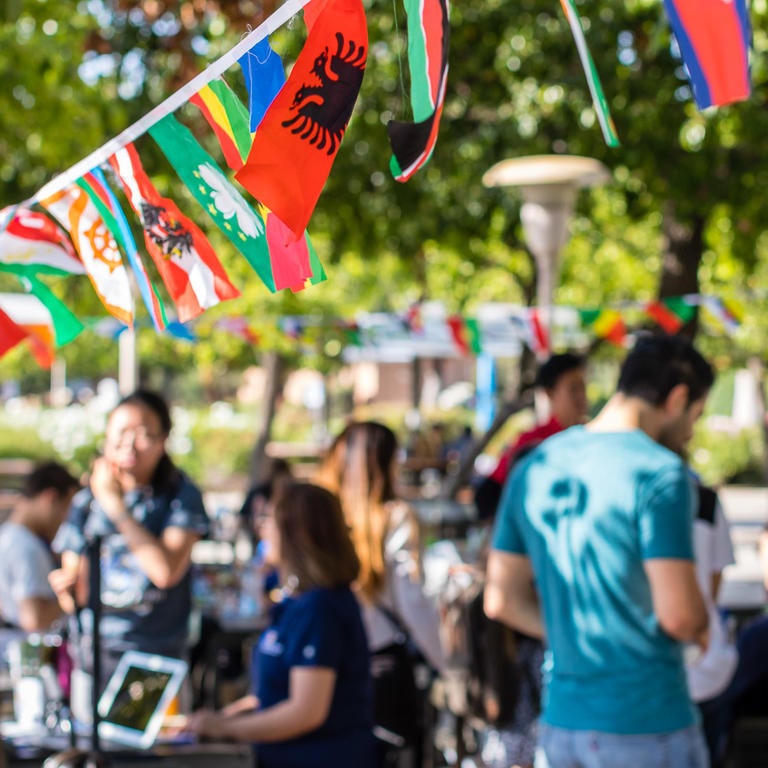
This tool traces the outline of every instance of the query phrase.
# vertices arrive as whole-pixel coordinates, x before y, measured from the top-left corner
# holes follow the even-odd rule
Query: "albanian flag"
[[[748,98],[751,90],[748,58],[751,33],[746,0],[665,0],[665,6],[688,73],[697,107],[703,109],[712,106],[720,106]]]
[[[449,35],[448,0],[404,0],[408,21],[408,56],[411,75],[411,97],[414,122],[389,121],[387,129],[393,153],[390,163],[391,172],[397,181],[405,182],[430,159],[436,143],[447,83]]]
[[[144,233],[146,247],[177,307],[179,321],[185,322],[224,300],[238,297],[240,293],[231,283],[213,248],[201,230],[189,219],[181,213],[173,201],[161,196],[145,173],[133,143],[129,144],[108,159],[121,181],[131,205],[139,216]]]
[[[365,14],[361,0],[314,0],[305,9],[308,37],[287,81],[268,109],[258,129],[245,165],[236,175],[237,180],[292,231],[295,240],[302,237],[333,163],[360,89],[366,65],[368,40]]]

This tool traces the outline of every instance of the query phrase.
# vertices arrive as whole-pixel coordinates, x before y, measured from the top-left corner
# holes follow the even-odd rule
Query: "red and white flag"
[[[85,274],[85,269],[68,236],[56,223],[42,212],[19,208],[13,215],[6,229],[0,235],[0,269],[21,274],[33,273],[68,274]],[[11,212],[7,208],[0,212],[0,217]]]
[[[182,214],[172,200],[162,197],[145,173],[134,144],[129,144],[108,159],[121,181],[130,203],[138,215],[143,229],[146,246],[177,308],[179,321],[186,322],[221,301],[238,297],[241,293],[230,281],[212,246],[201,230],[188,218]]]

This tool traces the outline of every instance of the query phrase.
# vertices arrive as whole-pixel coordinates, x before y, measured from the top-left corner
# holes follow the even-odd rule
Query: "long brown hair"
[[[334,440],[316,478],[317,482],[338,494],[360,563],[360,573],[357,583],[363,595],[373,602],[385,585],[384,541],[387,533],[390,514],[389,503],[395,500],[395,461],[398,447],[396,435],[389,428],[377,422],[368,421],[350,423]],[[413,532],[417,538],[417,528]]]
[[[274,515],[280,539],[280,569],[297,578],[299,589],[303,591],[318,587],[330,588],[351,585],[359,574],[359,563],[339,501],[336,495],[321,487],[307,483],[292,483],[284,487],[277,500]]]

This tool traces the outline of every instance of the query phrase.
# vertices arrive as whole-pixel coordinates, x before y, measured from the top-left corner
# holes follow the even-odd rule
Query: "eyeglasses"
[[[106,443],[112,447],[117,448],[122,448],[132,446],[140,450],[151,447],[161,440],[163,436],[159,434],[149,432],[140,428],[135,430],[126,430],[115,435],[107,436]]]

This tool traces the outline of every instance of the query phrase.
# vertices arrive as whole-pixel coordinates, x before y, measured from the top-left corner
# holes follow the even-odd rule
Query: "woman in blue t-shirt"
[[[277,502],[273,517],[266,521],[262,530],[269,555],[280,571],[284,597],[273,609],[272,623],[259,640],[253,671],[255,696],[243,699],[218,713],[202,710],[188,717],[186,729],[201,736],[255,743],[259,768],[372,768],[376,762],[372,725],[372,689],[366,638],[358,603],[349,586],[358,576],[359,565],[337,496],[312,484],[295,484],[288,487]]]

